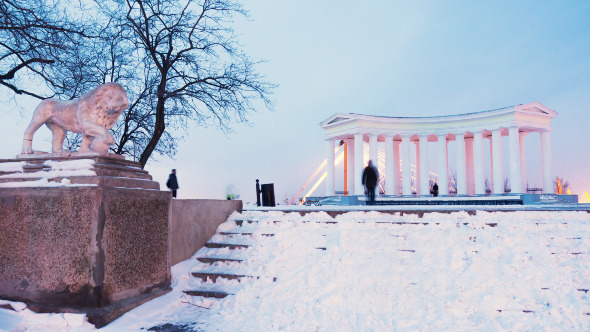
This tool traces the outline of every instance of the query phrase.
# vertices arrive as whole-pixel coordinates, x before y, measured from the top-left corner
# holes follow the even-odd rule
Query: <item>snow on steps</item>
[[[524,226],[517,224],[523,220],[514,219],[512,227],[508,222],[507,213],[500,217],[476,218],[472,221],[468,215],[457,218],[449,225],[448,214],[437,217],[437,213],[412,216],[392,215],[386,218],[370,213],[355,218],[354,223],[371,225],[372,232],[388,232],[389,241],[395,245],[381,252],[376,248],[375,255],[394,255],[402,265],[408,266],[436,260],[423,255],[432,254],[432,248],[424,248],[419,233],[428,231],[439,232],[442,238],[450,228],[470,230],[464,234],[479,233],[488,238],[502,237],[505,248],[492,248],[478,240],[478,236],[471,235],[459,244],[464,252],[463,260],[455,261],[453,257],[439,257],[449,260],[450,265],[469,265],[472,259],[481,258],[482,251],[489,255],[491,251],[502,258],[510,259],[512,265],[527,266],[527,261],[547,260],[547,256],[539,257],[540,254],[550,254],[554,261],[572,265],[572,269],[583,268],[586,272],[580,271],[580,276],[575,278],[575,300],[583,304],[580,314],[590,317],[589,276],[585,276],[590,262],[588,258],[588,233],[579,234],[568,230],[573,223],[545,220],[546,216],[542,216]],[[341,222],[351,222],[346,216],[333,219],[324,213],[301,217],[296,214],[276,214],[275,218],[268,218],[274,213],[251,212],[249,217],[239,216],[221,225],[216,235],[195,256],[198,263],[191,273],[195,280],[191,289],[184,291],[188,296],[210,298],[219,301],[240,291],[248,282],[262,278],[277,280],[277,276],[255,275],[252,271],[264,271],[267,257],[251,257],[264,251],[260,249],[270,241],[284,241],[283,231],[296,229],[296,223],[309,224],[305,238],[309,249],[317,251],[316,255],[307,250],[300,253],[320,263],[329,258],[330,250],[340,250],[328,238],[335,235],[328,229],[335,227]],[[501,315],[530,315],[547,313],[552,303],[544,303],[544,298],[553,299],[564,290],[564,284],[546,284],[538,288],[537,299],[515,298],[514,303],[498,301],[495,312]],[[528,248],[513,244],[510,232],[534,232],[539,248],[529,248],[538,252],[520,251]],[[429,280],[416,276],[415,280],[397,280],[408,288],[419,286]],[[500,265],[495,268],[510,270],[511,266]],[[528,234],[522,234],[515,238],[522,239]],[[590,224],[590,220],[583,220],[584,225]],[[300,247],[293,246],[292,250],[301,250]],[[560,280],[554,276],[548,280]],[[521,276],[526,278],[526,269]],[[534,278],[535,282],[544,278]],[[440,282],[449,283],[442,278]],[[489,212],[478,212],[485,215]],[[586,226],[579,229],[590,229]],[[456,253],[456,248],[450,248]]]

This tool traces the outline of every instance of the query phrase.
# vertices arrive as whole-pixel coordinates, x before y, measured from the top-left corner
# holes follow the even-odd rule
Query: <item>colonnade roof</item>
[[[508,128],[517,127],[522,132],[539,132],[551,130],[550,119],[557,117],[557,112],[537,102],[523,104],[491,110],[453,115],[426,117],[407,117],[379,116],[350,113],[335,113],[319,125],[325,129],[326,138],[340,139],[351,138],[356,134],[373,134],[389,136],[406,135],[425,135],[470,134],[481,131],[486,135],[490,135],[493,130],[501,130],[503,135],[507,135]]]

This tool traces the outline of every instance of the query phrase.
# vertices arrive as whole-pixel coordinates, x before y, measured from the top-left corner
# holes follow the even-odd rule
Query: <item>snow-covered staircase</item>
[[[261,241],[256,240],[275,237],[273,226],[282,220],[275,220],[266,223],[261,227],[258,220],[253,220],[240,216],[229,220],[219,228],[217,232],[193,257],[198,262],[190,273],[193,278],[193,287],[183,291],[187,296],[214,299],[221,299],[234,294],[239,290],[244,279],[260,279],[262,276],[251,275],[244,271],[247,266],[251,251],[255,250],[255,246],[260,245]],[[328,225],[337,223],[327,216],[328,220],[316,221],[314,223]],[[327,250],[320,240],[313,248],[319,250]],[[277,277],[268,277],[265,277],[276,283]],[[310,222],[303,219],[302,223]]]
[[[242,279],[253,277],[240,272],[245,266],[249,250],[256,242],[251,239],[255,234],[251,231],[244,231],[242,226],[244,222],[241,218],[232,221],[228,221],[222,228],[228,228],[228,225],[234,225],[234,229],[230,229],[227,231],[218,231],[204,246],[194,257],[200,263],[195,266],[191,272],[191,276],[195,278],[194,287],[184,291],[187,296],[216,299],[222,299],[234,293],[240,285],[233,282],[228,283],[227,281],[236,281],[239,283]],[[264,236],[272,236],[275,234],[261,234]],[[219,279],[220,283],[216,283]]]
[[[222,311],[226,315],[233,311],[236,327],[246,323],[237,317],[249,310],[256,312],[257,305],[269,310],[266,301],[279,312],[291,312],[294,330],[309,327],[298,320],[298,312],[307,312],[319,326],[326,327],[324,319],[330,319],[340,311],[355,310],[361,312],[356,316],[373,315],[369,328],[444,329],[452,326],[462,330],[484,326],[497,330],[550,325],[555,328],[566,326],[578,329],[590,326],[590,218],[585,212],[500,212],[408,213],[350,212],[333,218],[323,211],[308,214],[246,211],[243,215],[235,214],[217,229],[217,233],[192,257],[189,281],[183,290],[188,303]],[[276,318],[258,317],[260,327],[281,326],[285,315]],[[341,322],[329,321],[334,327],[363,324],[351,316]],[[425,320],[415,320],[421,311]]]

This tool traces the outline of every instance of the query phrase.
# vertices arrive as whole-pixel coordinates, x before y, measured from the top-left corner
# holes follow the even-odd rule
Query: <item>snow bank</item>
[[[49,160],[45,161],[43,165],[50,166],[52,170],[85,170],[92,169],[95,161],[91,159],[78,159],[76,160],[57,161]]]
[[[72,184],[68,177],[85,176],[95,176],[96,174],[92,169],[95,161],[91,159],[77,159],[79,160],[59,161],[46,160],[43,164],[52,168],[47,171],[43,171],[24,173],[22,168],[27,162],[15,163],[6,163],[0,164],[1,167],[6,164],[20,164],[18,165],[9,165],[4,169],[12,169],[15,173],[7,174],[0,176],[0,179],[36,179],[38,180],[8,182],[0,183],[0,187],[52,187],[75,186],[90,186],[82,184]],[[50,180],[56,178],[64,178],[58,182]]]
[[[25,172],[23,168],[26,164],[25,160],[20,162],[10,162],[0,163],[0,172],[21,172],[19,173]]]
[[[13,310],[0,309],[0,331],[90,331],[95,330],[94,326],[86,321],[86,316],[82,314],[60,313],[54,314],[50,313],[44,314],[39,314],[34,312],[27,308],[26,304],[19,302],[15,302],[0,300],[0,305],[9,305]]]
[[[590,262],[588,258],[590,218],[587,212],[549,212],[479,213],[475,217],[463,212],[448,214],[430,213],[421,218],[416,215],[390,215],[374,212],[352,212],[336,217],[337,224],[326,224],[330,219],[320,212],[301,217],[297,214],[263,213],[245,213],[244,218],[260,221],[247,227],[256,234],[274,231],[275,237],[255,237],[258,242],[246,266],[238,272],[261,277],[247,284],[235,295],[215,303],[211,308],[213,312],[201,329],[228,331],[290,330],[294,331],[425,330],[585,330],[590,329],[589,302],[586,293],[590,285]],[[229,232],[234,228],[231,222],[219,227]]]

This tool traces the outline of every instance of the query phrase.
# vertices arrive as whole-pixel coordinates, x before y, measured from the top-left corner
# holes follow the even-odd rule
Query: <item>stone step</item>
[[[250,236],[254,234],[250,232],[249,232],[219,232],[218,234],[226,236]],[[264,236],[271,237],[275,235],[276,234],[268,233],[264,233],[260,235]]]
[[[219,299],[224,298],[231,294],[220,291],[202,290],[191,290],[187,291],[182,292],[190,296],[197,296],[211,298],[217,298]]]
[[[248,232],[220,232],[217,234],[228,236],[241,235],[245,236],[249,236],[253,234],[254,233]]]
[[[251,246],[249,245],[241,244],[221,243],[215,243],[207,242],[204,246],[207,248],[228,248],[233,250],[234,249],[241,249],[248,248]]]
[[[260,222],[257,220],[249,220],[237,219],[233,221],[235,222],[237,226],[243,226],[245,221],[247,224],[256,223]],[[274,223],[274,224],[282,222],[280,220],[276,220],[272,222]]]
[[[226,258],[206,257],[198,257],[197,260],[203,263],[209,264],[213,264],[217,262],[231,262],[240,263],[244,261],[240,259]]]
[[[258,221],[249,220],[245,220],[237,219],[233,221],[235,222],[237,226],[242,226],[244,223],[244,221],[249,224],[254,223],[258,223]]]
[[[199,278],[201,278],[204,282],[208,279],[212,280],[214,283],[219,278],[223,278],[233,280],[238,280],[242,278],[249,277],[251,277],[246,275],[229,274],[225,273],[203,272],[191,272],[192,276]]]
[[[435,222],[413,222],[391,221],[379,221],[375,224],[382,224],[405,225],[427,225],[434,224],[438,225],[441,223]],[[246,220],[235,220],[235,222],[238,226],[242,226],[245,222],[249,224],[252,223],[258,223],[258,221]],[[327,220],[325,221],[315,221],[315,223],[330,224],[337,224],[337,221],[331,221]],[[221,232],[219,234],[226,235],[230,235],[241,234],[238,232]],[[492,227],[496,227],[498,223],[486,223],[487,226]],[[244,232],[243,235],[250,235],[253,233]],[[304,220],[300,222],[307,223],[311,222]],[[359,221],[359,223],[368,223],[365,221]],[[469,225],[469,223],[463,223],[464,226]],[[276,224],[282,221],[273,221]]]

